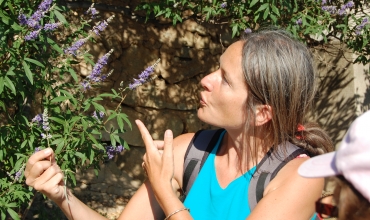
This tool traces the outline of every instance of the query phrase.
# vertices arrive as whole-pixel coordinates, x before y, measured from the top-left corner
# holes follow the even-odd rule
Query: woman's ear
[[[255,126],[261,126],[268,122],[272,119],[272,109],[270,105],[259,105],[258,107],[257,105],[256,111]]]

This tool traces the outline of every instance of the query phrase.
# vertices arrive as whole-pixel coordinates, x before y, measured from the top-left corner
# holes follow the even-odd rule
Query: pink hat
[[[341,145],[337,151],[317,156],[314,157],[304,162],[299,168],[298,173],[304,177],[326,177],[330,176],[343,175],[347,181],[348,181],[370,202],[370,111],[367,112],[358,117],[351,125],[342,141]]]

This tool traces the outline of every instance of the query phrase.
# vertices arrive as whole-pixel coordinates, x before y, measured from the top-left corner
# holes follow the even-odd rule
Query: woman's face
[[[201,83],[203,90],[200,94],[200,107],[198,110],[198,117],[203,121],[209,124],[219,127],[233,129],[240,129],[244,128],[246,111],[247,88],[242,70],[242,51],[243,43],[242,41],[238,41],[229,46],[220,58],[220,65],[219,69],[204,77],[201,81]]]

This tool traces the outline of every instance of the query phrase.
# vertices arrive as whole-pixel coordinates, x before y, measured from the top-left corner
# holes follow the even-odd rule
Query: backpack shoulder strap
[[[253,175],[249,186],[248,193],[248,197],[250,209],[252,211],[260,200],[262,199],[264,191],[268,184],[287,163],[301,154],[308,154],[307,151],[289,142],[286,142],[284,148],[279,146],[275,151],[271,148],[270,150],[264,157],[257,166],[256,171]]]
[[[209,154],[212,150],[216,144],[220,136],[224,129],[220,129],[216,130],[201,130],[195,133],[195,134],[189,145],[184,158],[184,163],[183,186],[183,192],[182,201],[184,201],[194,182],[203,165]]]

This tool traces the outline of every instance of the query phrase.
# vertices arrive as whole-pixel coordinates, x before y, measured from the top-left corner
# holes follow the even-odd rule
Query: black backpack
[[[275,152],[271,149],[259,163],[250,183],[248,192],[249,206],[252,211],[257,204],[262,199],[264,190],[268,184],[277,174],[284,165],[301,154],[308,154],[307,151],[294,145],[287,141],[284,151]],[[196,133],[191,141],[185,154],[184,161],[183,190],[182,201],[184,201],[209,154],[215,146],[220,136],[224,129],[219,129],[217,130],[201,130]],[[282,149],[278,147],[277,149]]]

